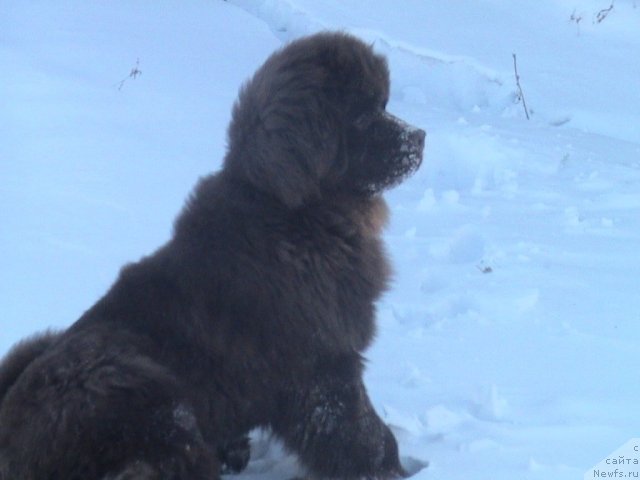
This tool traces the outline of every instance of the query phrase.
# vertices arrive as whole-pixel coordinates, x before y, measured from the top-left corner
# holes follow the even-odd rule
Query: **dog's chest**
[[[279,264],[278,271],[284,270],[294,286],[283,303],[289,311],[300,317],[319,342],[326,342],[336,345],[342,344],[344,348],[362,350],[368,345],[374,330],[374,303],[385,288],[389,271],[381,242],[378,237],[364,234],[356,224],[344,218],[332,217],[328,220],[313,218],[299,218],[288,224],[286,232],[274,246],[274,261]]]
[[[282,234],[274,246],[276,260],[297,279],[301,288],[306,286],[313,289],[328,288],[346,282],[356,285],[370,282],[371,278],[385,273],[381,265],[376,265],[375,259],[383,257],[381,246],[378,239],[364,236],[357,225],[345,218],[335,215],[329,218],[307,216],[297,216],[288,221]]]

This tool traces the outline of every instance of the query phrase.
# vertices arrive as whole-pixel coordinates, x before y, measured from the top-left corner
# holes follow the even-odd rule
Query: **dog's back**
[[[46,332],[37,334],[22,341],[15,345],[3,359],[0,365],[0,404],[9,390],[26,368],[55,342],[60,336],[59,332],[46,331]]]

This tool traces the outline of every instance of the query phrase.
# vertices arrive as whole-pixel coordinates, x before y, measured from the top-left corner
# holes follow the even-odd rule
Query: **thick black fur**
[[[388,211],[379,193],[410,175],[421,163],[424,134],[383,111],[390,91],[386,61],[357,39],[343,33],[322,33],[293,42],[270,57],[240,92],[229,130],[229,146],[222,171],[202,179],[176,222],[173,238],[155,253],[125,267],[110,291],[65,332],[47,333],[16,345],[0,366],[0,480],[209,480],[218,478],[222,462],[230,470],[242,470],[248,459],[246,432],[255,427],[269,427],[316,477],[385,479],[403,475],[395,438],[373,409],[362,381],[363,353],[374,337],[374,303],[387,286],[389,270],[379,235]]]

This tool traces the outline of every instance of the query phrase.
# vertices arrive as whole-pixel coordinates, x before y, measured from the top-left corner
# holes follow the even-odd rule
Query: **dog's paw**
[[[250,448],[249,437],[243,436],[226,443],[218,449],[218,455],[221,465],[221,471],[223,474],[230,473],[239,473],[245,469],[250,459]]]

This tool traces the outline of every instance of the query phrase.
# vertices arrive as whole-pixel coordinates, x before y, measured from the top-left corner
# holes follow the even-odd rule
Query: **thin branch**
[[[606,19],[610,12],[613,10],[614,6],[614,1],[612,0],[611,5],[607,8],[601,10],[597,13],[596,17],[597,23],[601,23],[604,19]]]
[[[137,59],[135,65],[131,70],[128,76],[123,79],[115,85],[118,85],[118,90],[121,90],[123,87],[125,82],[130,79],[135,79],[142,74],[142,72],[139,68],[139,59]]]
[[[513,60],[515,76],[517,85],[519,92],[519,99],[521,99],[523,104],[524,109],[527,120],[531,119],[530,118],[523,91],[520,82],[520,78],[518,73],[517,66],[516,54],[514,52],[513,56]]]
[[[576,23],[578,35],[580,35],[580,22],[582,21],[583,17],[576,12],[576,10],[574,10],[570,17],[570,20]]]

